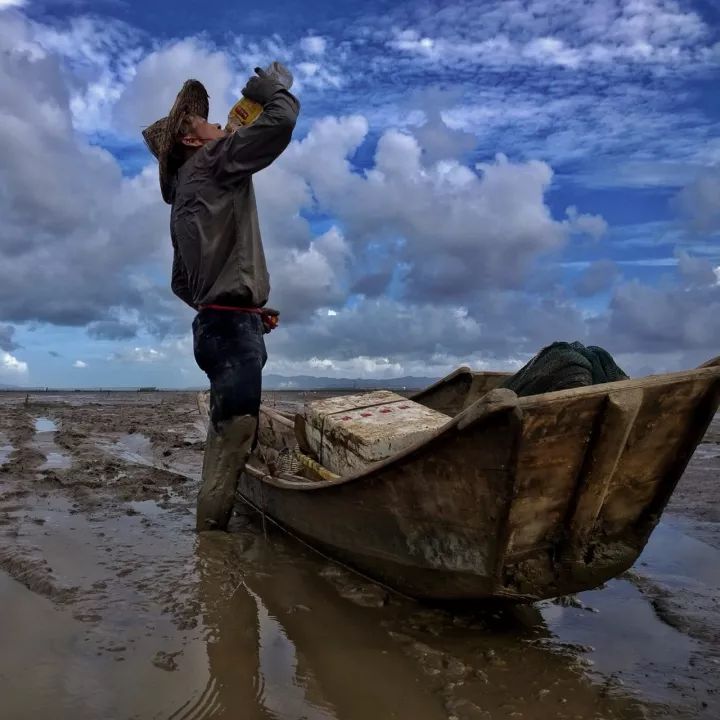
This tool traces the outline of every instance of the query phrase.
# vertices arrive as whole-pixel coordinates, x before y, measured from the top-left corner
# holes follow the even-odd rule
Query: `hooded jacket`
[[[264,107],[263,113],[255,123],[205,145],[183,164],[176,175],[171,213],[171,236],[174,253],[171,286],[174,293],[194,309],[211,304],[241,307],[263,307],[268,300],[270,285],[259,226],[252,175],[270,165],[289,145],[299,110],[299,101],[279,84],[278,89]]]

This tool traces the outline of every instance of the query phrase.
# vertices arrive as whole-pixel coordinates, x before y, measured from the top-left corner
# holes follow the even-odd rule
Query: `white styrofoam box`
[[[450,420],[448,416],[428,408],[389,391],[375,391],[356,395],[340,396],[308,403],[305,407],[305,428],[307,440],[322,464],[336,474],[345,475],[365,469],[368,465],[385,459],[427,437]]]

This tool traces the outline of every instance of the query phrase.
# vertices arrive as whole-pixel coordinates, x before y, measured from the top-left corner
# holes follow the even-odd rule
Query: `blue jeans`
[[[264,328],[260,315],[239,312],[205,309],[200,311],[193,321],[194,354],[197,364],[207,375],[210,381],[210,418],[217,431],[219,424],[235,416],[246,415],[258,416],[261,399],[261,376],[267,357],[264,339]]]

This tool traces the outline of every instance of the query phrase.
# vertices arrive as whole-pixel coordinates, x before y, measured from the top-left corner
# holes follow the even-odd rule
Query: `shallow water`
[[[4,434],[0,434],[0,466],[4,465],[8,460],[10,456],[14,449],[14,446],[8,442],[7,438]]]
[[[43,417],[35,418],[35,430],[37,433],[48,432],[53,432],[57,430],[57,423],[51,419]]]
[[[254,718],[365,720],[371,718],[487,720],[565,718],[715,718],[719,716],[720,551],[693,537],[695,524],[672,517],[660,524],[632,572],[600,589],[560,602],[545,602],[529,607],[478,607],[472,612],[441,611],[395,597],[315,555],[241,508],[230,533],[194,534],[193,501],[201,457],[194,417],[161,437],[155,431],[163,419],[150,403],[144,411],[114,407],[55,409],[60,429],[36,434],[32,412],[19,409],[6,422],[28,422],[30,446],[71,430],[72,466],[44,485],[31,465],[10,462],[0,480],[0,692],[4,702],[0,716],[14,719],[167,718],[190,720]],[[10,425],[0,430],[19,447],[23,442]]]
[[[69,468],[72,462],[71,458],[58,447],[55,442],[55,436],[58,429],[58,425],[54,420],[44,417],[37,417],[34,421],[35,437],[32,444],[33,447],[45,456],[45,462],[36,468],[40,471]]]

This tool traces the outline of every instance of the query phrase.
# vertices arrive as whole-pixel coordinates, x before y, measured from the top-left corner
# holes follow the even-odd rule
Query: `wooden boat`
[[[246,502],[318,550],[407,595],[436,601],[499,598],[525,602],[591,589],[627,570],[639,556],[720,403],[720,356],[697,369],[518,398],[512,391],[497,388],[507,375],[461,368],[411,398],[415,401],[449,415],[451,419],[430,437],[363,471],[342,478],[316,467],[314,473],[280,472],[277,459],[297,447],[295,421],[290,414],[262,407],[258,451],[251,459],[239,483],[239,495]]]

